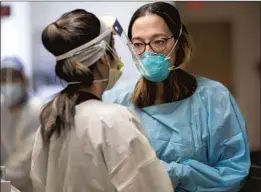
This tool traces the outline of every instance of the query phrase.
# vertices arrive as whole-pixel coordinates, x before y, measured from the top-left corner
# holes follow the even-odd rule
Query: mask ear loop
[[[170,59],[170,57],[169,57],[171,53],[172,53],[176,46],[179,41],[181,35],[183,31],[182,24],[181,25],[180,32],[178,37],[173,47],[170,52],[166,58],[166,59]],[[170,70],[175,70],[180,68],[180,66],[172,66],[167,70],[172,71]]]
[[[65,87],[65,86],[61,79],[59,79],[60,83],[60,84],[64,89]]]
[[[67,85],[71,85],[80,84],[83,82],[68,82]]]
[[[179,35],[174,45],[166,57],[165,60],[170,59],[170,56],[173,51],[175,48],[177,44],[178,43],[183,30],[182,28],[182,24],[180,30]]]

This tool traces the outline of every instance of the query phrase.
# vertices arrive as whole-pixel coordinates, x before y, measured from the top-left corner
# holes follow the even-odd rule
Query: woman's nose
[[[145,51],[148,52],[154,52],[151,48],[149,44],[146,44],[145,47]]]

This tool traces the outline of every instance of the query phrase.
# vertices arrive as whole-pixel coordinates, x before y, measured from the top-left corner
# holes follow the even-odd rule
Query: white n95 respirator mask
[[[117,62],[117,66],[116,70],[115,68],[110,68],[109,71],[109,76],[108,83],[106,89],[107,90],[108,90],[112,89],[117,82],[120,78],[122,74],[123,66],[124,66],[121,60],[119,58]]]

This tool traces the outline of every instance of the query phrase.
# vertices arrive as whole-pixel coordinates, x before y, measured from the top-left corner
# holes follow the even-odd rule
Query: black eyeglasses
[[[135,52],[139,55],[141,55],[145,50],[147,45],[149,45],[152,50],[157,53],[160,53],[164,51],[167,45],[168,40],[172,38],[173,38],[173,36],[169,38],[158,38],[153,40],[148,43],[142,42],[144,41],[137,40],[133,42],[132,43],[134,47]]]

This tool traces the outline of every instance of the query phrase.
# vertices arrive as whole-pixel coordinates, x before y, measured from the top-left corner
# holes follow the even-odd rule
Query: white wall
[[[9,5],[11,8],[11,17],[5,17],[1,18],[1,59],[6,56],[13,56],[11,55],[17,56],[22,60],[25,65],[25,69],[28,76],[31,76],[31,68],[32,64],[31,59],[32,59],[31,52],[31,23],[30,6],[30,2],[1,2],[1,5]]]

